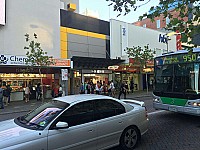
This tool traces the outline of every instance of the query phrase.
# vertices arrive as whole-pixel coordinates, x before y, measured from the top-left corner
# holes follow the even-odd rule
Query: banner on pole
[[[68,69],[61,69],[62,75],[62,80],[68,80]]]

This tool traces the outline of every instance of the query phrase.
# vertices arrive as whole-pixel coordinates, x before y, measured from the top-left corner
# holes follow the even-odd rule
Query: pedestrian
[[[134,84],[133,77],[130,82],[130,90],[133,94],[134,87]]]
[[[91,92],[91,86],[90,82],[88,82],[86,87],[87,93],[88,94],[92,93]]]
[[[113,80],[112,79],[110,83],[110,87],[111,95],[110,96],[114,97],[115,95],[115,88]]]
[[[8,101],[9,93],[7,86],[5,85],[3,89],[3,100],[5,104],[6,107],[8,105]]]
[[[8,86],[7,84],[8,96],[8,104],[10,104],[10,97],[12,89],[9,84]]]
[[[0,85],[0,109],[4,109],[3,95],[3,91],[1,83]]]
[[[84,86],[82,82],[81,83],[79,93],[82,94],[84,94],[85,93],[84,88]]]
[[[58,97],[59,95],[59,85],[58,87],[57,82],[54,87],[54,98]]]
[[[129,94],[129,89],[127,81],[125,83],[125,88],[127,93]]]
[[[42,84],[38,83],[36,88],[37,96],[37,101],[41,100],[42,98],[42,92],[41,85]]]
[[[60,84],[58,96],[61,97],[62,97],[63,91],[62,85]]]
[[[126,92],[125,83],[123,81],[120,87],[120,90],[118,98],[119,100],[121,96],[121,94],[124,94],[124,99],[126,99]]]
[[[91,94],[94,94],[94,91],[95,87],[92,81],[91,82],[90,84],[91,88]]]
[[[30,89],[29,86],[26,86],[25,91],[25,102],[28,102],[29,100],[30,93]]]
[[[88,91],[87,90],[87,86],[88,86],[86,81],[85,80],[84,86],[84,90],[86,95]]]
[[[96,94],[100,94],[100,89],[101,87],[99,82],[98,80],[95,87],[96,93]]]
[[[106,95],[107,86],[104,80],[103,82],[103,86],[102,84],[103,88],[103,94]]]
[[[55,85],[54,82],[52,83],[51,94],[53,98],[55,94],[54,93],[54,89]]]

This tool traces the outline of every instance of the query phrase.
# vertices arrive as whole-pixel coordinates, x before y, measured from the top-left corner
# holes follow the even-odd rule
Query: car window
[[[69,104],[59,101],[53,100],[53,101],[46,103],[43,104],[29,113],[24,116],[16,118],[15,121],[21,125],[28,128],[35,129],[43,129],[61,112],[66,108],[70,105]]]
[[[94,121],[94,112],[93,101],[86,101],[88,102],[83,102],[76,104],[65,111],[58,119],[58,121],[67,122],[69,126],[69,127],[82,124],[87,123],[93,121]]]
[[[123,105],[116,101],[107,99],[103,99],[99,100],[96,100],[95,102],[95,106],[96,110],[95,115],[97,120],[100,119],[106,118],[117,115],[124,113],[125,113],[125,109]]]

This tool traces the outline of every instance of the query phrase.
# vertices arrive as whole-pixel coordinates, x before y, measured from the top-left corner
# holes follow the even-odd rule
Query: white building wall
[[[121,57],[123,59],[127,59],[128,62],[128,58],[127,55],[124,51],[125,47],[127,47],[131,48],[134,46],[138,46],[142,47],[142,48],[148,44],[150,49],[155,50],[157,55],[162,54],[162,53],[167,51],[167,44],[159,42],[159,34],[163,35],[167,34],[159,31],[146,28],[142,27],[136,26],[132,24],[127,23],[116,20],[111,19],[110,22],[110,32],[111,30],[110,36],[111,46],[110,44],[111,50],[111,58]],[[168,41],[168,50],[171,51],[176,51],[176,38],[175,36],[171,36],[170,39],[172,39]],[[123,29],[126,32],[123,36],[122,29],[124,27],[127,29]]]
[[[6,0],[6,22],[5,26],[0,26],[0,54],[25,55],[27,51],[23,48],[28,44],[25,42],[25,34],[28,33],[31,37],[35,32],[38,36],[38,41],[41,45],[42,49],[48,53],[48,55],[53,55],[54,58],[60,58],[60,1],[56,0],[50,0],[52,1],[44,0]]]

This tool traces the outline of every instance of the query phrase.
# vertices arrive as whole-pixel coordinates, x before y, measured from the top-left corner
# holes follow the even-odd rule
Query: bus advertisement
[[[154,59],[154,69],[155,85],[153,93],[154,98],[153,103],[153,107],[156,109],[166,110],[176,112],[183,113],[200,116],[200,73],[199,75],[200,67],[200,48],[193,49],[193,52],[191,53],[185,50],[181,50],[179,51],[166,54],[159,56]]]

